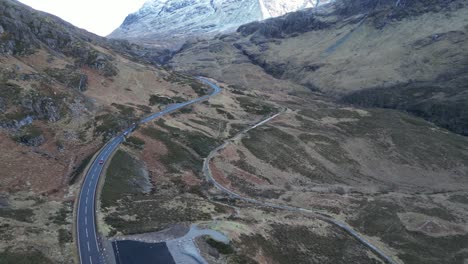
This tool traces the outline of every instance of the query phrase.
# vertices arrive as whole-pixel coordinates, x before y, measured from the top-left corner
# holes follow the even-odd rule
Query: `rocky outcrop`
[[[254,81],[246,85],[247,75],[238,76],[242,69],[233,70],[236,64],[250,63],[261,67],[263,71],[276,78],[291,81],[315,92],[321,92],[342,102],[371,107],[392,108],[411,113],[462,135],[468,135],[468,102],[466,80],[468,65],[468,28],[466,24],[467,4],[462,0],[430,0],[401,1],[385,0],[380,1],[366,0],[337,0],[316,9],[306,9],[262,21],[249,23],[240,27],[235,34],[228,34],[209,40],[202,40],[185,45],[174,57],[169,64],[181,71],[185,69],[195,74],[217,74],[218,79],[228,77],[230,82],[243,86],[256,85]]]
[[[42,135],[42,131],[38,128],[34,126],[28,126],[19,132],[15,137],[16,141],[21,144],[32,147],[37,147],[43,144],[45,140],[44,136]]]
[[[85,65],[98,70],[103,76],[115,76],[118,72],[115,66],[112,65],[113,58],[98,51],[88,44],[88,42],[99,45],[109,45],[105,39],[75,27],[68,23],[58,18],[32,9],[15,1],[9,0],[0,0],[0,54],[15,55],[27,55],[33,53],[37,49],[41,47],[45,47],[75,59],[75,64],[79,67]]]
[[[315,30],[321,30],[330,26],[330,24],[319,20],[312,9],[308,9],[288,14],[284,16],[277,18],[259,22],[253,22],[242,26],[238,28],[237,32],[244,36],[255,34],[253,38],[257,43],[260,37],[269,39],[272,38],[282,38],[290,35],[294,33],[303,33]]]
[[[66,67],[65,69],[51,68],[46,69],[45,72],[51,77],[69,88],[75,89],[81,92],[85,91],[87,89],[88,81],[88,76],[85,74],[78,73],[76,68],[72,67]]]
[[[286,13],[309,7],[316,7],[317,0],[204,0],[200,1],[190,0],[154,0],[148,2],[137,12],[128,16],[120,27],[113,32],[109,37],[119,39],[125,39],[145,43],[171,43],[176,47],[180,47],[185,40],[195,38],[213,36],[221,32],[231,32],[241,25],[254,21],[262,20],[267,18],[280,16]],[[321,0],[321,3],[329,2]]]
[[[445,10],[455,10],[462,7],[466,4],[461,0],[434,0],[429,2],[424,0],[407,1],[397,0],[384,0],[380,1],[368,0],[340,0],[328,3],[318,10],[308,9],[290,13],[280,17],[263,21],[253,22],[239,27],[237,31],[244,36],[253,35],[258,38],[260,36],[267,38],[281,38],[296,33],[303,33],[316,30],[321,30],[343,21],[348,21],[351,23],[360,23],[364,18],[371,20],[373,24],[376,28],[381,29],[391,22],[400,21],[405,18],[420,15],[431,12],[439,12]],[[333,19],[329,18],[336,17]]]
[[[30,135],[22,135],[17,138],[18,142],[27,146],[33,147],[37,147],[43,144],[43,143],[45,139],[43,135],[34,136]]]

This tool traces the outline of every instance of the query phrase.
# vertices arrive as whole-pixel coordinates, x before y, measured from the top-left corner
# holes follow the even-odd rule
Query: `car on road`
[[[104,160],[102,158],[99,162],[100,165],[104,164]]]

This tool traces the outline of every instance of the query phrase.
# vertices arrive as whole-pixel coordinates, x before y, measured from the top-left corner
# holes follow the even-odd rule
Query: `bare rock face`
[[[0,54],[21,56],[33,54],[40,46],[46,46],[50,49],[75,59],[75,64],[79,67],[85,65],[98,70],[101,74],[107,77],[114,76],[118,74],[117,68],[112,63],[113,58],[98,51],[88,44],[90,42],[94,44],[108,45],[105,39],[80,29],[75,28],[70,24],[55,17],[51,16],[46,19],[44,13],[34,10],[15,1],[7,0],[0,0]]]
[[[235,31],[239,26],[250,22],[283,15],[300,9],[314,7],[318,4],[329,2],[329,0],[325,1],[309,0],[150,0],[137,12],[129,15],[120,27],[113,32],[109,37],[119,39],[126,39],[143,43],[174,42],[181,45],[185,39],[212,36],[218,33]]]

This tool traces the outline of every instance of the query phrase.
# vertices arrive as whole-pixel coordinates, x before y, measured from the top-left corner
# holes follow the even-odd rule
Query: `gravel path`
[[[227,140],[223,144],[212,151],[204,161],[203,168],[203,172],[208,181],[212,183],[216,188],[233,198],[257,205],[300,213],[307,213],[315,217],[331,224],[341,229],[350,235],[377,255],[386,263],[391,264],[397,264],[394,260],[381,250],[375,246],[345,223],[335,219],[323,211],[290,206],[270,203],[247,197],[242,196],[230,190],[222,185],[213,178],[209,164],[212,158],[218,154],[220,150],[224,149],[229,144],[240,139],[251,130],[252,130],[270,121],[282,113],[278,113],[254,125],[247,128],[240,132],[231,139]]]

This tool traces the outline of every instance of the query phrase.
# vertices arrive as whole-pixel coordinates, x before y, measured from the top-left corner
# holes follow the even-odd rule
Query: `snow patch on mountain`
[[[108,36],[111,38],[126,39],[144,43],[181,42],[187,39],[197,37],[208,37],[218,33],[234,31],[241,25],[248,23],[282,15],[286,13],[309,7],[315,7],[318,0],[148,0],[140,10],[128,16],[120,27]],[[323,0],[319,2],[330,2]]]

